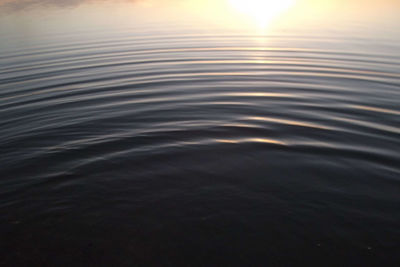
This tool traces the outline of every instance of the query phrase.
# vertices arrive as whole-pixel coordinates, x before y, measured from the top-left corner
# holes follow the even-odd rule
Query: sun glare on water
[[[230,5],[236,10],[241,13],[251,18],[258,26],[262,27],[266,27],[269,23],[275,19],[294,4],[295,0],[228,0]]]

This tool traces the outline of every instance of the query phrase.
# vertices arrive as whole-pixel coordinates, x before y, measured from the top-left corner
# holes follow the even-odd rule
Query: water
[[[369,1],[361,8],[358,1],[329,0],[324,5],[303,0],[291,7],[274,6],[269,17],[242,6],[238,10],[223,1],[144,1],[124,3],[70,1],[3,1],[0,7],[0,132],[0,264],[8,266],[248,266],[326,265],[394,266],[399,262],[400,236],[400,127],[400,20],[396,17],[400,6],[396,1]]]

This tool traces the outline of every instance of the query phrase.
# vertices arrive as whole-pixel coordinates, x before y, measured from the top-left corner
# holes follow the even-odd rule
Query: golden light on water
[[[287,10],[295,4],[295,0],[229,0],[229,4],[237,11],[245,15],[249,18],[253,20],[259,26],[263,28],[267,26],[271,22],[278,17]]]

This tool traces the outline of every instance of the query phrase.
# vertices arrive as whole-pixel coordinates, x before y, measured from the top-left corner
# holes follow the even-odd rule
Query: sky
[[[0,8],[17,9],[21,9],[33,7],[71,7],[78,6],[82,4],[93,3],[102,3],[106,2],[113,3],[124,2],[147,3],[165,5],[163,4],[175,5],[184,2],[193,2],[193,0],[0,0]],[[400,7],[400,0],[293,0],[293,1],[320,7],[333,7],[338,8],[343,7],[359,8],[364,9],[368,7],[374,8],[395,7]],[[254,2],[259,3],[263,2],[265,3],[275,5],[276,3],[288,1],[289,0],[261,0],[255,1],[249,0],[244,2]],[[229,0],[214,0],[214,4],[223,1],[231,1]],[[200,3],[205,1],[196,1]]]
[[[226,28],[251,27],[263,30],[277,23],[294,25],[312,23],[316,24],[326,22],[333,27],[343,21],[348,20],[361,21],[365,26],[367,21],[400,21],[398,15],[400,8],[400,0],[0,0],[0,21],[3,23],[3,27],[14,27],[13,24],[34,22],[38,24],[36,28],[50,27],[54,23],[59,27],[63,26],[68,27],[93,24],[102,25],[121,24],[131,25],[140,21],[144,23],[177,21],[185,23],[197,23],[205,26],[212,25],[221,25]],[[7,16],[13,16],[12,18],[6,21],[1,19]],[[38,18],[42,18],[43,23],[39,25]],[[4,26],[7,21],[8,26]]]

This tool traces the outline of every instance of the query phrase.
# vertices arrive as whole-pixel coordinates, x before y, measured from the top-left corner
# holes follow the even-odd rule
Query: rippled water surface
[[[17,266],[289,266],[297,265],[372,266],[396,266],[400,258],[400,35],[399,2],[390,0],[376,1],[307,0],[291,1],[181,1],[177,0],[165,1],[32,1],[2,0],[0,7],[0,265]]]

